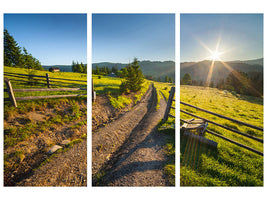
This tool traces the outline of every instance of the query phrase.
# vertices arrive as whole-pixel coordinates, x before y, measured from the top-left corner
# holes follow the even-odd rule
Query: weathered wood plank
[[[35,96],[21,97],[17,97],[16,99],[17,101],[22,100],[29,100],[40,99],[53,98],[57,98],[72,97],[85,96],[88,94],[71,94],[67,95],[58,95],[42,96]]]
[[[209,130],[207,130],[205,131],[215,136],[220,137],[220,138],[232,143],[236,145],[246,149],[255,153],[262,156],[264,155],[263,153],[259,151],[247,146],[232,140],[221,135]]]
[[[174,95],[175,91],[175,87],[172,87],[170,91],[169,98],[168,99],[167,106],[164,116],[163,120],[164,122],[167,121],[171,107],[172,102]]]
[[[220,124],[207,119],[196,115],[180,109],[180,111],[188,115],[201,119],[205,120],[205,121],[213,124],[223,128],[230,131],[234,132],[246,137],[250,138],[259,142],[263,143],[263,139],[258,138],[247,134],[231,128],[225,126]]]
[[[13,90],[10,80],[8,78],[4,78],[5,84],[6,82],[7,90],[7,91],[9,95],[10,100],[15,107],[17,107],[17,105]]]
[[[73,91],[86,90],[88,89],[80,88],[33,88],[31,89],[13,89],[14,92],[36,92],[41,91],[39,92],[46,91]]]
[[[87,79],[86,81],[82,80],[66,79],[60,78],[49,77],[51,78],[49,79],[56,79],[70,81],[83,82],[87,82]]]
[[[183,134],[185,136],[193,138],[194,140],[198,140],[201,143],[205,145],[207,145],[213,148],[217,148],[217,142],[215,142],[209,139],[199,135],[192,133],[188,131],[184,131]]]
[[[254,149],[242,144],[232,140],[223,136],[212,131],[206,129],[206,133],[207,132],[213,135],[225,140],[234,144],[241,147],[242,148],[244,148],[257,154],[263,156],[263,153],[259,151]],[[181,121],[186,123],[187,122],[186,120],[180,119]]]
[[[175,118],[175,116],[174,116],[169,113],[168,116],[173,117],[171,118]]]
[[[47,72],[46,75],[47,87],[50,88],[50,84],[49,75]]]
[[[16,75],[30,77],[38,77],[45,78],[45,76],[35,75],[19,74],[19,73],[18,73],[4,72],[4,75],[10,75],[8,74],[12,75]]]
[[[192,105],[187,103],[181,102],[180,103],[182,104],[190,107],[195,108],[202,111],[216,116],[232,121],[246,126],[259,130],[263,131],[263,128],[252,125],[238,120],[228,117],[227,117],[223,115],[212,112],[198,107]]]
[[[96,100],[96,92],[94,90],[94,86],[93,79],[91,79],[92,81],[92,102],[94,103]]]

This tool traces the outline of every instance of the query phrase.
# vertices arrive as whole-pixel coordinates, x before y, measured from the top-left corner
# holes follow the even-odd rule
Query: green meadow
[[[87,82],[80,82],[83,81],[87,81],[87,74],[78,73],[70,72],[53,72],[36,70],[32,71],[24,68],[6,67],[5,65],[4,69],[4,73],[12,73],[23,74],[28,75],[32,73],[33,75],[42,76],[46,76],[46,73],[48,73],[50,78],[54,78],[67,79],[78,80],[76,81],[72,81],[55,79],[51,79],[50,82],[52,84],[59,85],[61,86],[51,86],[51,88],[59,88],[63,86],[65,87],[69,87],[86,88],[87,86]],[[6,77],[10,79],[12,86],[13,89],[18,89],[41,88],[47,88],[47,85],[40,84],[37,83],[47,83],[45,78],[41,78],[35,77],[34,78],[29,80],[29,78],[27,77],[14,77],[6,75],[3,76]],[[86,90],[81,90],[83,91],[53,91],[31,92],[19,92],[15,93],[15,97],[34,96],[58,95],[63,94],[86,94]],[[36,83],[38,84],[29,84],[22,81],[27,81],[38,82]],[[4,97],[8,97],[8,93],[4,93]],[[5,82],[4,84],[4,88],[6,88]]]
[[[138,92],[134,94],[134,98],[128,97],[128,96],[121,93],[120,90],[121,81],[124,80],[121,78],[113,77],[98,75],[92,75],[92,78],[94,86],[94,90],[96,93],[96,95],[102,95],[104,94],[109,96],[110,102],[113,107],[119,109],[123,108],[127,105],[133,103],[137,103],[145,93],[150,85],[150,81],[146,80],[145,81],[141,90]]]
[[[45,123],[40,124],[40,126],[31,123],[31,120],[24,126],[20,128],[13,127],[12,125],[5,125],[5,138],[4,143],[5,147],[13,146],[19,142],[27,139],[34,131],[39,130],[44,130],[49,127],[58,123],[64,124],[66,122],[74,121],[78,119],[83,115],[86,115],[86,111],[80,112],[79,102],[83,102],[83,105],[86,101],[86,96],[80,96],[82,97],[64,98],[41,99],[33,100],[17,101],[18,108],[13,107],[10,101],[6,101],[4,105],[4,119],[8,121],[8,119],[21,114],[25,114],[29,112],[33,112],[37,110],[44,110],[48,107],[54,108],[63,105],[70,104],[73,108],[72,112],[75,115],[64,116],[64,119],[59,113],[55,113],[54,119],[50,120]],[[87,79],[86,74],[67,72],[58,72],[54,73],[45,71],[41,71],[35,70],[35,75],[44,76],[47,72],[50,77],[59,78],[70,79],[74,79],[78,81],[63,81],[66,83],[61,85],[73,87],[81,87],[86,88],[86,82],[80,82],[78,80],[86,81]],[[58,95],[67,94],[86,94],[86,90],[84,91],[66,91],[62,92],[60,91],[28,92],[14,92],[15,97],[34,96]],[[7,76],[3,76],[11,79],[12,89],[18,89],[25,88],[23,89],[36,88],[47,88],[47,86],[38,84],[34,85],[30,85],[24,82],[15,80],[24,80],[28,81],[27,78],[22,78]],[[28,75],[29,71],[24,68],[4,67],[4,72],[15,73],[20,74],[24,74]],[[53,86],[50,88],[57,88],[61,86]],[[8,95],[5,91],[4,97],[8,97]],[[3,87],[6,88],[5,82]]]
[[[263,157],[208,133],[205,133],[205,137],[218,143],[217,149],[213,149],[199,144],[191,140],[181,137],[180,152],[180,182],[181,186],[263,186]],[[255,97],[240,95],[233,92],[219,90],[214,88],[210,88],[193,86],[180,86],[180,100],[186,103],[217,113],[229,117],[263,128],[263,99]],[[215,116],[184,105],[180,104],[181,109],[234,129],[259,138],[263,138],[262,132]],[[263,144],[238,134],[229,131],[211,124],[209,124],[208,129],[235,141],[263,152]],[[180,115],[181,119],[191,119],[192,117],[181,112]]]

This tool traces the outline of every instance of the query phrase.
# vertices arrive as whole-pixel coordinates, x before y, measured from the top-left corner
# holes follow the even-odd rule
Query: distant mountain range
[[[225,67],[220,61],[215,61],[214,66],[212,74],[212,80],[216,83],[219,79],[224,78],[226,78],[232,70],[236,70],[248,73],[255,72],[263,72],[263,58],[259,58],[261,59],[250,60],[240,61],[231,61],[225,62],[230,68]],[[186,62],[180,63],[180,78],[181,78],[187,73],[189,73],[192,79],[195,80],[199,81],[203,81],[207,80],[207,78],[210,68],[212,61],[208,60],[203,60],[205,61],[195,62]]]
[[[151,61],[147,60],[145,61],[139,61],[140,68],[142,71],[144,75],[148,75],[152,76],[156,78],[161,78],[161,80],[165,80],[163,79],[166,75],[173,78],[174,81],[175,79],[175,62],[171,61],[162,61],[164,62],[158,61]],[[119,70],[124,67],[128,65],[128,63],[114,63],[106,62],[103,62],[99,63],[93,63],[92,66],[95,70],[97,64],[98,67],[102,67],[105,66],[111,68],[117,65],[117,66]]]

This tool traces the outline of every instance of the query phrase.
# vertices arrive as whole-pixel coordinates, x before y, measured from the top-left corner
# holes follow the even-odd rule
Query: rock
[[[61,145],[66,145],[70,143],[72,141],[68,140],[63,140],[61,143]]]
[[[55,145],[51,147],[48,151],[49,154],[52,154],[57,151],[57,150],[62,148],[62,147],[58,145]]]

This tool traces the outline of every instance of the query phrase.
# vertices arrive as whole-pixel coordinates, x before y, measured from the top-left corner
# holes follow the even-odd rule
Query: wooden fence
[[[4,98],[4,101],[11,101],[14,106],[17,107],[17,101],[22,100],[44,99],[45,98],[59,98],[68,97],[83,96],[88,94],[75,94],[55,95],[37,96],[15,97],[15,92],[34,92],[55,91],[78,91],[80,90],[87,91],[87,89],[85,86],[84,88],[72,87],[68,85],[51,84],[51,82],[61,83],[65,84],[69,84],[69,82],[86,82],[87,84],[87,81],[70,79],[56,78],[49,77],[49,75],[47,72],[46,76],[31,75],[12,73],[6,73],[5,71],[4,76],[6,76],[18,78],[30,78],[31,81],[27,81],[18,79],[10,79],[6,77],[4,79],[7,89],[3,89],[5,90],[3,91],[8,93],[9,98]],[[40,88],[18,89],[13,89],[11,82],[11,80],[13,81],[25,83],[34,84],[44,85],[48,88]],[[56,86],[62,88],[51,88],[51,86]],[[34,78],[38,78],[39,79],[34,79]]]
[[[196,115],[186,111],[180,109],[181,112],[186,114],[203,120],[207,122],[215,125],[225,129],[243,136],[254,140],[258,142],[263,143],[263,139],[255,137],[246,133],[244,133],[238,130],[231,128],[210,120]],[[179,102],[182,104],[196,109],[213,115],[218,117],[223,118],[236,123],[252,128],[258,130],[263,131],[263,128],[252,125],[235,119],[218,114],[201,108],[188,104],[189,103]],[[236,145],[246,149],[262,156],[263,156],[263,153],[259,151],[247,146],[235,141],[221,135],[212,131],[208,130],[206,130],[206,132],[232,143]],[[183,119],[179,119],[183,122],[185,123],[187,122]]]
[[[172,106],[172,102],[175,101],[174,97],[175,91],[175,87],[172,87],[169,93],[170,93],[169,96],[166,109],[163,120],[163,122],[166,122],[168,118],[168,117],[172,117],[175,118],[175,116],[171,115],[170,112],[171,109],[175,109],[176,108]]]

